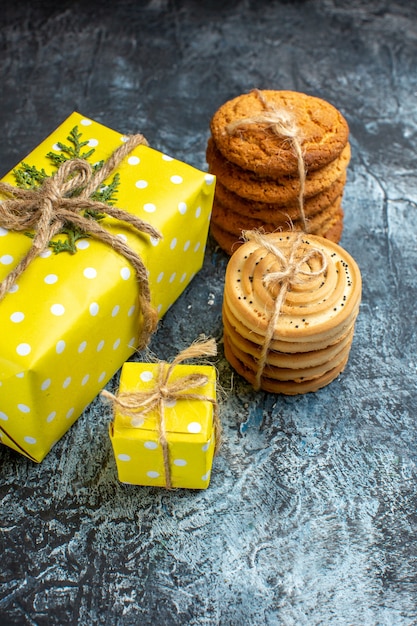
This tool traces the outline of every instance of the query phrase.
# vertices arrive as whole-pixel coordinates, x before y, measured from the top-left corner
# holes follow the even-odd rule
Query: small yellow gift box
[[[143,312],[141,308],[141,287],[131,262],[113,246],[88,235],[75,238],[69,242],[74,249],[54,254],[63,234],[57,234],[46,248],[29,265],[8,291],[0,303],[0,441],[37,462],[41,461],[108,381],[137,347],[143,326]],[[117,241],[131,249],[140,259],[146,269],[151,304],[160,318],[175,301],[202,266],[214,192],[214,177],[144,145],[138,145],[126,156],[109,179],[102,183],[101,192],[112,185],[117,175],[119,182],[114,205],[150,225],[161,234],[160,238],[138,230],[118,217],[102,215],[99,223]],[[49,178],[58,167],[47,154],[52,152],[59,161],[73,130],[77,129],[77,141],[82,142],[81,155],[93,165],[106,160],[127,140],[125,136],[77,113],[73,114],[18,165],[26,164],[27,173],[33,167]],[[0,203],[0,282],[5,280],[31,248],[33,237],[4,226]],[[16,175],[11,171],[1,180],[16,187]]]
[[[115,401],[114,419],[109,430],[117,467],[119,481],[130,484],[176,488],[206,489],[209,484],[214,452],[219,441],[220,429],[216,399],[216,374],[214,366],[158,363],[128,363],[123,364],[120,381],[119,392],[117,397],[106,392],[102,393]]]

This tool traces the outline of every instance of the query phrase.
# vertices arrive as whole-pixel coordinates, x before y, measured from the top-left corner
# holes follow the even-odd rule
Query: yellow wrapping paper
[[[91,238],[77,240],[77,254],[54,254],[49,248],[34,260],[0,304],[0,441],[39,463],[135,349],[141,326],[136,275],[128,261],[105,244]],[[139,146],[119,165],[120,184],[115,205],[150,223],[162,233],[162,240],[156,240],[139,233],[123,222],[107,217],[99,223],[121,238],[142,258],[148,272],[152,303],[160,318],[184,290],[203,263],[214,191],[214,177],[146,146]],[[123,135],[77,113],[73,113],[23,161],[44,169],[49,176],[56,170],[46,155],[50,150],[59,153],[57,142],[67,143],[69,132],[76,126],[95,151],[90,161],[106,160],[124,139]],[[30,247],[31,239],[23,234],[0,228],[0,282],[14,268]],[[1,180],[16,185],[14,175],[11,171]]]
[[[206,489],[209,484],[215,445],[215,434],[213,424],[213,404],[206,400],[179,400],[165,404],[164,414],[170,462],[170,475],[173,488]],[[158,422],[160,418],[156,410],[149,412],[140,426],[129,427],[131,419],[124,416],[121,410],[116,408],[113,422],[110,426],[110,435],[117,467],[119,480],[125,483],[148,486],[166,487],[162,446],[158,438]],[[158,364],[128,362],[123,365],[120,381],[119,393],[148,390],[154,388]],[[191,390],[191,393],[216,399],[216,372],[213,366],[180,365],[175,366],[170,377],[171,381],[193,373],[198,373],[207,376],[208,381],[204,386]]]

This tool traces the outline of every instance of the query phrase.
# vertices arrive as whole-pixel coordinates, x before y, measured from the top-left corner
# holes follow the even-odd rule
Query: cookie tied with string
[[[226,270],[223,306],[223,317],[225,356],[234,369],[257,389],[292,395],[318,390],[334,380],[343,370],[348,360],[361,298],[361,274],[358,266],[352,257],[340,246],[321,237],[296,232],[265,234],[255,231],[245,232],[246,241],[231,257]]]
[[[245,169],[251,170],[258,175],[269,177],[296,175],[298,168],[297,158],[287,137],[277,137],[282,131],[274,132],[278,114],[286,125],[295,125],[302,144],[304,162],[307,170],[312,171],[318,169],[331,162],[342,152],[348,141],[349,130],[347,122],[339,110],[323,99],[299,92],[282,90],[254,90],[226,102],[219,108],[212,118],[210,127],[213,138],[218,149],[226,159]]]
[[[209,172],[216,176],[216,189],[211,224],[211,233],[221,248],[230,255],[242,242],[242,231],[261,227],[267,232],[295,230],[322,236],[338,244],[342,235],[344,212],[341,204],[351,152],[348,125],[342,114],[331,104],[319,98],[298,92],[254,89],[225,103],[214,113],[210,124],[211,134],[207,143],[206,156]],[[335,205],[337,196],[340,201]]]

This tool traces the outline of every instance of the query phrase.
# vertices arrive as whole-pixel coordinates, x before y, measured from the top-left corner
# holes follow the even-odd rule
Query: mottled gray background
[[[163,320],[151,346],[158,358],[170,358],[203,332],[219,339],[218,371],[227,398],[221,410],[226,441],[215,462],[211,486],[207,491],[166,490],[119,485],[107,429],[110,411],[96,399],[40,466],[4,447],[0,448],[1,553],[0,624],[11,625],[260,625],[417,625],[416,469],[417,271],[417,10],[415,2],[364,0],[270,1],[262,0],[40,1],[2,0],[0,14],[0,167],[4,173],[75,109],[125,133],[142,131],[155,147],[204,170],[210,116],[226,100],[252,88],[296,89],[327,99],[342,111],[351,127],[352,158],[345,195],[345,228],[341,244],[356,258],[363,275],[363,300],[349,362],[343,375],[319,393],[290,398],[255,392],[232,371],[223,357],[221,315],[225,256],[210,238],[203,269]],[[117,374],[107,388],[117,389]]]

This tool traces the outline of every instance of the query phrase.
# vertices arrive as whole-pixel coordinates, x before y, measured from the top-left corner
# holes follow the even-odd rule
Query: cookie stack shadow
[[[338,243],[342,235],[344,214],[342,204],[347,168],[350,160],[349,127],[343,115],[331,104],[319,98],[293,91],[253,90],[223,104],[213,115],[210,126],[211,133],[207,144],[206,157],[209,172],[216,176],[216,189],[211,220],[211,233],[221,248],[229,255],[242,243],[241,235],[243,230],[260,229],[265,233],[291,230],[303,230]],[[300,159],[294,149],[294,142],[276,132],[273,117],[277,115],[294,126],[301,149],[305,176],[303,199],[303,215],[300,209]]]
[[[256,389],[289,395],[314,392],[332,382],[344,370],[349,355],[361,298],[361,273],[354,259],[339,245],[322,237],[292,232],[280,234],[276,233],[264,235],[265,246],[253,239],[246,241],[231,256],[226,270],[223,305],[223,333],[225,356],[231,366]],[[284,278],[289,266],[283,260],[288,259],[291,266],[297,268],[288,283]],[[281,289],[285,290],[277,311],[277,304]],[[269,283],[265,279],[268,275],[275,280]]]

